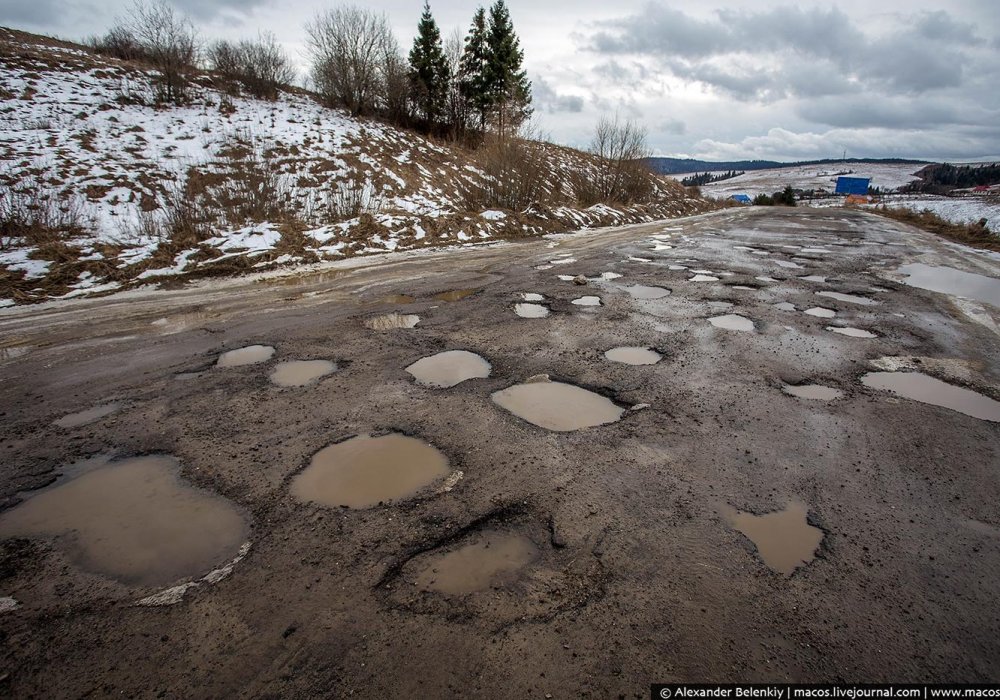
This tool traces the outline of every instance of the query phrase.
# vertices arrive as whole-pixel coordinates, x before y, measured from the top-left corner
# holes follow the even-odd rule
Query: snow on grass
[[[771,194],[791,185],[794,189],[811,190],[824,189],[832,193],[835,189],[837,178],[841,176],[872,178],[871,186],[887,190],[894,190],[918,179],[914,174],[922,168],[922,164],[848,163],[842,165],[834,164],[799,166],[749,171],[737,177],[701,186],[702,194],[717,198],[728,198],[736,194],[746,194],[752,197],[758,194]],[[671,175],[678,181],[695,173]]]
[[[947,221],[957,224],[975,223],[985,218],[988,222],[987,227],[994,232],[1000,232],[1000,199],[970,196],[960,197],[949,197],[925,195],[897,195],[883,198],[882,202],[885,206],[903,208],[918,212],[929,210]]]

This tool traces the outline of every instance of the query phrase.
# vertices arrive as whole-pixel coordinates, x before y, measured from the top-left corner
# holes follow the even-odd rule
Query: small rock
[[[528,378],[524,382],[525,384],[540,383],[550,382],[551,380],[549,374],[539,374]]]
[[[587,278],[582,275],[577,275],[573,280],[574,285],[584,286],[588,284]]]

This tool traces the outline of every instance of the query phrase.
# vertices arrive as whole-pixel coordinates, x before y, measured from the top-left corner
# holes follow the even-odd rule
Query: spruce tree
[[[409,56],[410,69],[409,76],[419,116],[427,121],[428,128],[432,128],[442,117],[446,109],[450,78],[448,64],[444,53],[439,29],[430,11],[429,2],[425,0],[423,12],[418,25],[418,32]]]
[[[531,87],[523,67],[523,53],[504,0],[497,0],[490,10],[489,25],[487,39],[487,59],[485,73],[485,84],[488,102],[502,135],[506,126],[516,126],[531,115]]]
[[[487,84],[488,48],[488,36],[485,10],[480,6],[475,13],[469,33],[465,41],[465,46],[461,62],[459,83],[462,96],[471,111],[477,115],[480,129],[484,129],[491,102]]]

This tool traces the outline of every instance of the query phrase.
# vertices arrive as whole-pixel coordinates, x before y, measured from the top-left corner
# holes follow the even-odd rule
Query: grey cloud
[[[656,124],[655,131],[673,135],[684,135],[687,131],[686,123],[678,119],[671,118]]]
[[[560,95],[543,77],[534,77],[532,84],[532,101],[536,108],[549,113],[565,112],[574,113],[582,113],[584,106],[584,98],[576,95]]]
[[[29,2],[22,0],[0,0],[0,16],[4,25],[9,26],[24,25],[34,27],[47,25],[52,22],[53,18],[64,16],[66,9],[66,4],[64,0],[40,0]]]
[[[271,0],[173,0],[173,5],[179,10],[190,16],[192,19],[209,20],[223,14],[230,17],[242,15],[245,17],[250,15],[254,9],[270,4]]]

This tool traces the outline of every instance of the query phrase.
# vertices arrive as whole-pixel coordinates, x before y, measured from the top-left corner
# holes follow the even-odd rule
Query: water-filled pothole
[[[384,331],[396,329],[411,329],[416,327],[420,321],[420,316],[412,314],[405,314],[391,313],[370,318],[365,321],[365,325],[368,329],[380,331]]]
[[[785,393],[796,397],[813,400],[826,401],[838,400],[844,396],[843,392],[834,388],[821,385],[786,385],[782,387]]]
[[[405,305],[415,303],[415,298],[409,295],[401,294],[395,294],[384,297],[380,300],[382,304]]]
[[[570,302],[574,305],[589,307],[597,307],[602,305],[600,297],[594,296],[584,296]]]
[[[639,285],[635,285],[626,287],[626,291],[635,299],[652,300],[660,299],[670,295],[671,291],[665,288],[653,286]]]
[[[227,368],[253,365],[264,363],[271,359],[275,353],[275,348],[271,346],[257,345],[253,345],[226,352],[219,355],[216,366],[222,368]]]
[[[449,388],[467,380],[477,378],[486,378],[490,376],[491,368],[490,363],[477,354],[462,350],[445,351],[429,357],[422,358],[405,369],[415,377],[418,383],[429,386],[440,388]]]
[[[727,507],[723,509],[730,524],[753,542],[760,557],[766,565],[774,571],[789,576],[798,568],[812,561],[824,535],[823,530],[808,524],[808,509],[802,503],[792,502],[783,510],[759,516]]]
[[[415,438],[394,433],[378,437],[362,435],[328,446],[314,455],[308,467],[293,479],[290,489],[294,497],[303,502],[312,502],[331,507],[368,508],[384,502],[410,498],[433,483],[447,476],[449,472],[448,461],[445,455],[431,445]]]
[[[523,301],[530,302],[539,302],[544,301],[545,297],[541,294],[535,293],[522,293],[521,296]]]
[[[662,359],[662,355],[655,351],[645,347],[620,347],[609,350],[605,352],[605,356],[608,360],[635,366],[656,364]]]
[[[117,412],[121,409],[122,403],[117,403],[102,404],[83,411],[67,415],[55,421],[54,425],[61,428],[74,428],[88,425]]]
[[[313,384],[323,377],[336,371],[338,366],[333,362],[325,360],[313,360],[309,361],[289,361],[278,364],[270,376],[270,381],[279,387],[301,387]]]
[[[795,305],[789,302],[780,302],[773,305],[775,309],[782,311],[795,311],[796,309]]]
[[[816,295],[841,301],[861,305],[868,306],[877,305],[879,302],[860,295],[849,294],[832,291],[819,291]]]
[[[476,293],[479,289],[458,289],[439,293],[433,296],[434,300],[446,302],[454,302],[462,300]]]
[[[81,568],[131,584],[160,585],[203,574],[234,557],[247,537],[248,526],[241,512],[227,499],[192,487],[181,480],[178,460],[168,456],[148,456],[123,460],[100,466],[35,494],[16,507],[0,515],[0,537],[52,537]]]
[[[922,289],[948,294],[963,296],[996,306],[1000,306],[1000,279],[962,271],[953,268],[931,266],[919,263],[901,266],[897,272],[908,276],[903,280],[905,284]]]
[[[486,531],[478,534],[473,541],[451,551],[427,558],[421,569],[415,572],[414,582],[418,588],[448,595],[464,595],[510,583],[518,578],[523,569],[539,556],[539,552],[532,540],[522,534]]]
[[[752,332],[756,329],[753,321],[740,315],[734,314],[730,314],[722,316],[709,318],[708,320],[714,327],[727,330],[746,332]]]
[[[689,279],[690,282],[718,282],[719,278],[715,276],[711,275],[697,274]]]
[[[549,308],[543,305],[534,303],[520,303],[515,305],[514,309],[517,316],[524,318],[535,319],[548,317],[551,312]]]
[[[862,382],[868,387],[891,392],[901,397],[932,405],[950,409],[978,419],[994,422],[1000,422],[1000,402],[968,389],[950,384],[925,374],[914,372],[873,372],[862,376]]]
[[[867,330],[850,327],[827,326],[825,330],[841,335],[854,338],[870,339],[877,338],[877,334]]]
[[[604,396],[574,385],[549,381],[538,381],[518,385],[493,393],[491,397],[496,404],[513,414],[532,424],[549,430],[561,432],[574,431],[620,421],[625,410]]]
[[[803,312],[808,315],[820,318],[832,318],[836,316],[836,311],[822,307],[813,307]]]

